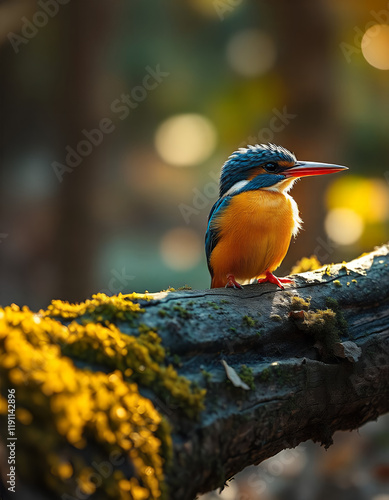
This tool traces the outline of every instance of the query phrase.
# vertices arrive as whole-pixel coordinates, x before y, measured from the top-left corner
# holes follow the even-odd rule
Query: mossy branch
[[[17,466],[20,498],[29,500],[29,491],[43,498],[79,498],[77,491],[94,499],[106,498],[135,499],[163,497],[180,500],[192,500],[196,494],[223,485],[226,480],[248,465],[257,463],[310,438],[330,446],[334,431],[352,429],[389,411],[389,247],[384,246],[351,262],[330,266],[294,276],[296,285],[282,291],[271,285],[250,285],[241,290],[219,289],[201,291],[183,290],[144,295],[134,294],[109,298],[101,294],[77,306],[54,300],[47,310],[34,314],[27,309],[5,308],[0,314],[0,370],[3,398],[7,388],[15,388],[19,411],[17,423],[19,450],[24,453]],[[6,453],[4,435],[6,424],[3,417],[1,424],[0,458]],[[106,477],[91,464],[105,463]],[[5,400],[0,400],[0,417],[6,414]],[[41,454],[36,451],[44,435],[46,444]],[[119,464],[111,459],[113,452],[122,458]],[[92,473],[102,480],[96,485],[92,480]],[[6,463],[0,463],[0,470],[8,470]],[[30,460],[38,454],[40,460]]]

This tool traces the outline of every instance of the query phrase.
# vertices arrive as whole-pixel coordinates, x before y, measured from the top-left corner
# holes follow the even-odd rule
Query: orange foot
[[[227,284],[224,286],[228,288],[242,289],[242,287],[235,279],[234,275],[230,274],[228,274],[227,277]]]
[[[278,278],[271,273],[272,272],[267,271],[266,273],[266,277],[265,278],[261,278],[257,280],[258,283],[262,283],[269,282],[274,284],[281,288],[283,291],[284,289],[284,285],[283,287],[282,283],[294,283],[294,281],[288,278]]]

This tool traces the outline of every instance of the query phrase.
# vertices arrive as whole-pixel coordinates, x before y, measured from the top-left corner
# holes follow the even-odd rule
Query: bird
[[[208,267],[211,277],[211,288],[227,287],[241,289],[243,282],[273,283],[283,290],[286,283],[294,283],[290,278],[277,278],[273,273],[279,266],[287,253],[292,237],[296,236],[302,224],[297,203],[288,193],[298,178],[333,173],[344,171],[349,168],[339,165],[296,160],[296,156],[284,147],[269,143],[250,145],[234,152],[222,166],[219,184],[219,197],[210,212],[205,237],[205,248]]]

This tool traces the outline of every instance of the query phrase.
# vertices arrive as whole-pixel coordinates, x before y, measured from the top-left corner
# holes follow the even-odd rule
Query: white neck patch
[[[232,194],[238,191],[248,184],[250,182],[247,180],[242,180],[237,182],[222,196],[227,196]]]
[[[286,193],[292,188],[294,183],[297,179],[288,178],[272,186],[259,188],[259,189],[281,193]],[[251,181],[247,180],[242,180],[235,183],[223,196],[228,196],[233,194],[237,192],[247,185]]]

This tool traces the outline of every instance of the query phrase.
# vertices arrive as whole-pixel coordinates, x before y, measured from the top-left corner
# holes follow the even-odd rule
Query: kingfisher
[[[255,280],[259,283],[270,282],[284,290],[284,283],[294,283],[290,278],[277,278],[272,272],[279,267],[287,252],[292,238],[296,236],[302,224],[297,204],[288,193],[298,178],[345,171],[347,167],[338,165],[305,161],[298,161],[293,153],[283,147],[269,143],[250,146],[235,151],[224,164],[221,171],[219,190],[219,198],[210,211],[205,238],[205,245],[208,267],[211,277],[211,288],[228,287],[242,289],[241,283]]]

